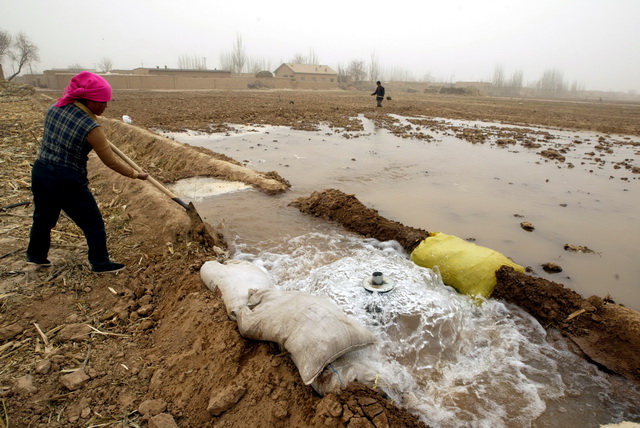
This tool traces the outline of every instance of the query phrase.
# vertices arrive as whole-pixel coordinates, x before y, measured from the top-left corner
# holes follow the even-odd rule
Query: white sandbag
[[[351,383],[356,381],[373,389],[380,391],[388,397],[395,397],[394,400],[404,395],[403,391],[410,382],[407,378],[407,374],[391,369],[388,364],[381,364],[384,359],[378,354],[378,350],[372,346],[367,347],[347,353],[327,365],[311,384],[312,388],[321,396],[332,393],[337,395]]]
[[[205,285],[212,291],[220,294],[226,307],[229,318],[235,321],[237,311],[248,303],[249,295],[249,290],[272,289],[274,285],[269,275],[261,268],[248,261],[240,260],[228,260],[224,264],[217,261],[208,261],[203,264],[200,270],[200,276]]]
[[[372,388],[377,387],[378,377],[378,373],[374,367],[370,365],[365,350],[357,350],[345,354],[329,364],[322,371],[311,384],[313,388],[319,395],[324,396],[330,393],[338,394],[352,382],[357,381]]]
[[[273,289],[263,289],[252,294],[247,305],[236,313],[240,333],[247,338],[276,342],[289,352],[305,384],[311,384],[327,365],[346,353],[363,347],[375,342],[375,336],[358,322],[350,318],[328,297],[311,295],[305,292]]]

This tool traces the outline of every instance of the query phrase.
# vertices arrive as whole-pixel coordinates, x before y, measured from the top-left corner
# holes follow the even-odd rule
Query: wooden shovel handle
[[[189,211],[189,206],[181,200],[173,193],[154,178],[149,175],[146,180],[150,182],[173,200],[182,206]],[[132,160],[111,142],[110,143],[111,149],[122,159],[130,166],[139,173],[144,171]]]

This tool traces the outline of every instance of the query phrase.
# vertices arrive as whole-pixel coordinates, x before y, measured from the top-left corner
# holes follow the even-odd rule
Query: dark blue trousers
[[[57,224],[61,211],[65,212],[82,231],[85,235],[88,246],[88,260],[93,265],[99,265],[109,262],[104,222],[96,202],[88,186],[88,179],[83,173],[64,167],[56,166],[36,161],[32,170],[32,190],[35,206],[29,244],[27,250],[27,259],[33,261],[43,261],[47,259],[51,240],[51,231]]]

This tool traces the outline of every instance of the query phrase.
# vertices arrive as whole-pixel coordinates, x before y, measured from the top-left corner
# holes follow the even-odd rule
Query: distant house
[[[296,64],[284,63],[276,69],[274,73],[275,77],[280,78],[287,78],[294,81],[307,82],[326,82],[333,83],[337,82],[338,73],[330,67],[326,65]]]

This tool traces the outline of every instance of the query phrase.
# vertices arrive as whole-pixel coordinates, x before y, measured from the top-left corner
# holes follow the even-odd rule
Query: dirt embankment
[[[345,229],[358,233],[364,237],[373,237],[381,241],[396,240],[406,249],[410,251],[418,245],[428,235],[427,231],[402,225],[395,221],[389,220],[379,215],[377,211],[366,207],[353,195],[347,195],[336,189],[330,189],[320,192],[315,192],[307,198],[299,198],[291,202],[291,206],[298,208],[302,212],[331,221],[339,222]]]
[[[496,274],[497,284],[492,297],[510,302],[519,306],[531,314],[546,328],[557,328],[575,343],[588,359],[606,369],[621,375],[640,384],[640,313],[632,310],[600,296],[591,296],[586,298],[558,283],[516,272],[504,265]]]
[[[164,182],[174,182],[184,178],[196,176],[208,176],[230,181],[239,181],[252,186],[267,194],[277,194],[285,192],[291,185],[274,171],[263,173],[242,166],[235,160],[224,155],[215,153],[203,148],[193,148],[139,128],[130,126],[121,121],[110,119],[101,119],[103,126],[110,139],[118,142],[119,148],[137,159],[137,163],[148,165],[147,170],[152,176]]]

